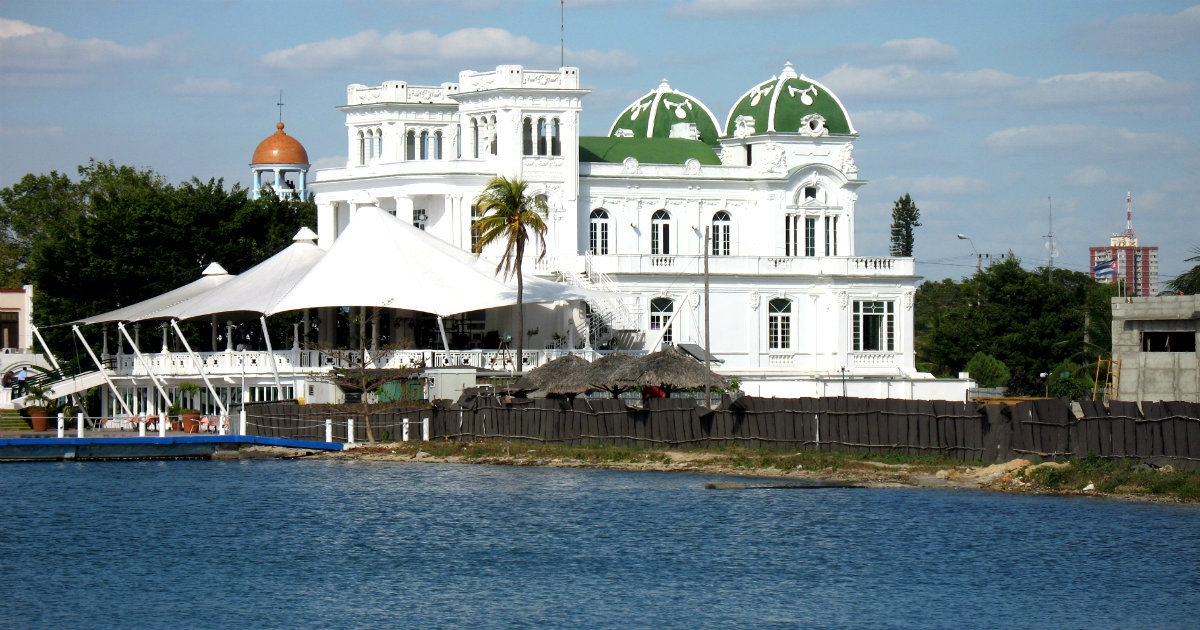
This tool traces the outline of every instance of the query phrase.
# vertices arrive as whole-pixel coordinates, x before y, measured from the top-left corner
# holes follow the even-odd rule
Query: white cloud
[[[972,195],[982,193],[988,189],[987,181],[979,178],[964,176],[949,176],[945,177],[927,176],[913,179],[908,187],[914,195],[922,196],[929,195]]]
[[[1194,49],[1200,41],[1200,6],[1191,6],[1174,15],[1156,14],[1139,14],[1124,16],[1108,21],[1095,21],[1072,28],[1072,39],[1077,47],[1117,57],[1135,57],[1148,52]]]
[[[525,36],[515,35],[504,29],[489,28],[465,28],[441,36],[426,30],[409,33],[395,31],[382,36],[375,30],[363,31],[347,37],[331,39],[269,52],[261,60],[268,67],[302,70],[352,67],[378,69],[394,69],[400,67],[427,67],[449,62],[457,65],[473,62],[515,62],[558,63],[561,49],[556,45],[540,44]],[[633,62],[631,57],[620,51],[567,50],[565,56],[574,63],[594,64],[612,71],[630,67]]]
[[[163,46],[156,41],[139,46],[126,46],[110,41],[98,39],[78,40],[57,32],[16,20],[0,19],[0,67],[21,72],[74,71],[156,59],[163,54]]]
[[[677,3],[672,12],[679,16],[700,16],[723,15],[801,14],[850,7],[867,4],[873,0],[685,0]]]
[[[1127,72],[1094,72],[1060,75],[1035,81],[1031,89],[1023,90],[1014,96],[1019,100],[1034,105],[1077,105],[1095,103],[1103,105],[1155,101],[1183,96],[1192,91],[1190,86],[1180,83],[1171,83],[1153,73],[1142,71]]]
[[[842,98],[889,100],[948,100],[986,105],[1019,105],[1040,108],[1044,107],[1087,106],[1099,109],[1110,109],[1135,104],[1162,104],[1181,101],[1194,91],[1191,85],[1180,82],[1170,82],[1155,74],[1143,71],[1119,72],[1094,72],[1058,75],[1042,79],[1035,79],[987,69],[962,72],[926,72],[905,64],[892,64],[868,68],[843,65],[820,79]]]
[[[1110,181],[1109,175],[1105,169],[1097,165],[1089,165],[1073,170],[1067,177],[1067,182],[1072,185],[1082,187],[1090,187],[1099,185],[1104,183]]]
[[[886,42],[882,45],[883,52],[891,59],[901,62],[912,63],[951,63],[958,60],[959,54],[955,48],[932,38],[913,38],[915,39],[893,40]]]
[[[1144,154],[1178,153],[1187,150],[1188,144],[1185,140],[1168,134],[1156,133],[1140,133],[1121,128],[1117,129],[1095,127],[1084,125],[1047,125],[1010,128],[991,133],[983,142],[984,146],[1001,151],[1060,149],[1084,150],[1090,153],[1111,153]]]
[[[179,84],[170,89],[172,93],[188,96],[210,96],[240,94],[243,90],[241,84],[225,79],[204,79],[189,77]]]
[[[926,133],[935,130],[932,117],[926,114],[912,111],[865,111],[852,113],[851,118],[858,132],[874,135],[906,134],[913,133]]]
[[[33,128],[10,127],[0,126],[0,138],[59,138],[63,137],[64,128],[60,126],[32,127]]]

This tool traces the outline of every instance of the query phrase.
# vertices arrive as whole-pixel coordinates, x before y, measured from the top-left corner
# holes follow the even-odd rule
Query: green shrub
[[[981,388],[1002,387],[1007,384],[1010,376],[1009,370],[1005,364],[996,358],[982,352],[977,352],[968,362],[965,369]]]

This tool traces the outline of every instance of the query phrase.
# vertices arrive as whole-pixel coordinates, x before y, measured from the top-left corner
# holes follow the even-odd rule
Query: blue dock
[[[0,462],[27,461],[84,461],[162,459],[208,459],[219,458],[223,455],[235,455],[242,446],[269,446],[300,450],[339,451],[345,447],[343,443],[256,436],[226,435],[199,436],[198,435],[165,437],[54,437],[0,438]]]

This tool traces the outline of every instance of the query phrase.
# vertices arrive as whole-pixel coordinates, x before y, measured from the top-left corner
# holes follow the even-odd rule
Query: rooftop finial
[[[284,104],[282,100],[282,90],[280,90],[278,102],[276,104],[279,108],[279,122],[282,122],[282,108]]]
[[[797,75],[789,59],[785,64],[785,66],[780,75],[781,79],[797,78]]]

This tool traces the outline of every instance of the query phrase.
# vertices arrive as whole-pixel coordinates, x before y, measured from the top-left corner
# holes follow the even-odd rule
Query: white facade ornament
[[[915,293],[912,291],[905,291],[903,294],[903,305],[906,310],[912,310],[914,306],[914,299]]]
[[[739,139],[747,137],[755,133],[755,120],[753,116],[745,115],[740,115],[735,120],[735,126],[734,137]]]
[[[636,174],[640,173],[640,165],[637,159],[633,157],[626,157],[622,163],[622,174]]]
[[[753,167],[756,171],[764,173],[782,173],[787,171],[787,157],[786,152],[780,144],[776,143],[766,143],[759,147],[753,163]]]
[[[635,137],[633,130],[626,128],[617,128],[613,135],[614,137],[629,138]]]
[[[840,309],[845,310],[848,304],[848,295],[846,291],[838,291],[836,294],[837,303]]]
[[[701,296],[697,293],[693,293],[689,299],[690,306],[694,309],[696,309],[700,306],[701,300]]]
[[[820,137],[827,136],[829,132],[826,124],[826,120],[821,114],[808,114],[801,119],[800,125],[798,131],[803,135],[811,137]]]
[[[840,160],[839,169],[848,177],[853,179],[857,176],[858,170],[855,162],[852,156],[853,144],[845,144],[840,152]]]
[[[701,164],[696,158],[688,158],[684,164],[684,172],[688,175],[699,175],[701,170]]]
[[[669,133],[669,138],[679,138],[691,140],[700,140],[700,135],[696,123],[681,122],[671,125]]]
[[[751,309],[757,311],[760,305],[760,293],[756,292],[751,292],[748,296],[748,304]]]
[[[734,165],[737,158],[738,160],[738,153],[728,146],[721,147],[719,157],[722,165]]]

